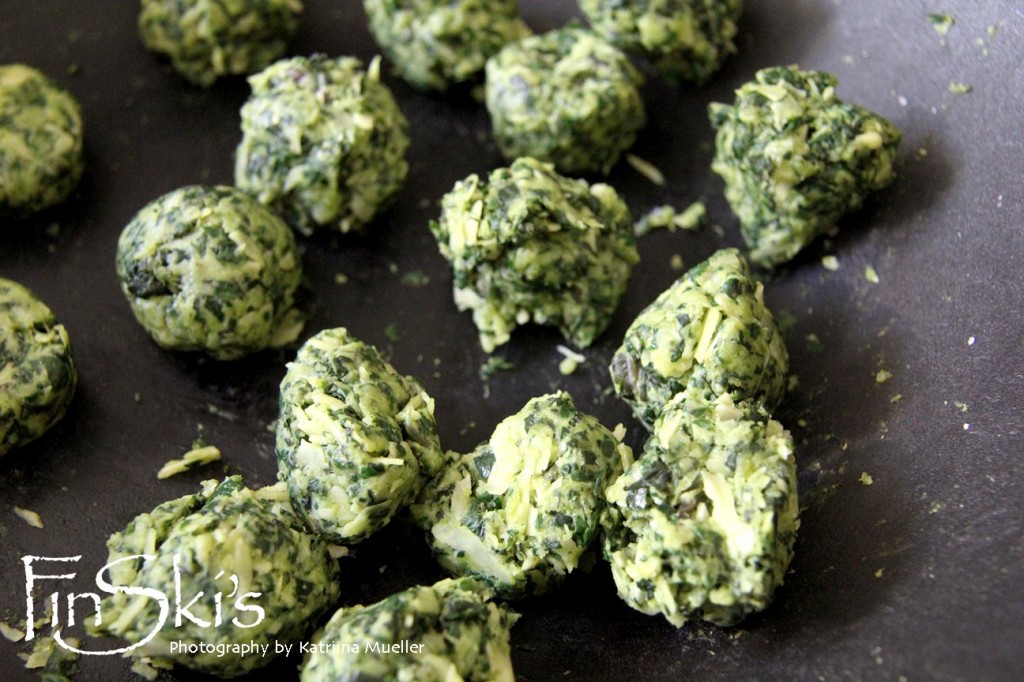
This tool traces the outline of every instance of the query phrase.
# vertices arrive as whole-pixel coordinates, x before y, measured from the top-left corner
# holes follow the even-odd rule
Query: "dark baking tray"
[[[519,679],[1018,679],[1024,658],[1024,440],[1021,436],[1024,220],[1022,144],[1024,23],[1019,2],[948,3],[958,23],[943,39],[925,18],[940,7],[916,1],[750,0],[742,23],[738,54],[706,88],[675,87],[653,76],[646,87],[651,122],[633,150],[665,172],[667,187],[656,187],[622,162],[609,176],[639,214],[658,204],[707,200],[711,225],[696,233],[655,233],[641,241],[642,260],[613,324],[574,376],[559,375],[555,332],[528,327],[500,351],[516,368],[491,378],[485,394],[473,324],[451,303],[449,274],[426,227],[440,197],[459,178],[501,165],[483,108],[470,97],[424,95],[388,78],[412,126],[411,175],[396,204],[363,236],[303,238],[306,271],[317,305],[305,333],[340,324],[386,351],[400,370],[418,376],[435,398],[443,445],[468,450],[530,397],[560,386],[608,424],[626,423],[638,448],[643,434],[622,405],[607,395],[606,362],[632,318],[679,274],[669,266],[673,253],[692,266],[720,247],[739,243],[737,226],[709,169],[712,140],[706,103],[724,100],[759,67],[792,62],[837,73],[840,95],[886,115],[905,131],[898,183],[789,265],[766,278],[770,307],[796,319],[787,335],[797,386],[776,415],[792,430],[799,446],[802,525],[791,572],[771,609],[733,629],[691,624],[679,630],[620,603],[605,565],[573,576],[561,592],[517,605],[523,616],[513,633],[513,657]],[[158,483],[156,468],[184,451],[199,433],[223,450],[226,468],[256,486],[275,480],[270,423],[276,413],[276,389],[290,352],[270,352],[228,365],[160,351],[137,325],[118,289],[112,262],[117,235],[136,210],[165,191],[190,183],[230,183],[245,80],[226,80],[207,92],[189,86],[139,44],[135,1],[5,0],[0,4],[0,61],[34,64],[66,84],[84,105],[88,171],[71,201],[31,219],[0,224],[0,275],[25,283],[49,304],[70,329],[81,374],[79,391],[67,418],[45,438],[0,460],[0,617],[23,627],[25,598],[22,555],[80,556],[78,581],[43,587],[86,590],[105,558],[104,539],[136,515],[224,471],[216,466]],[[440,575],[417,533],[397,523],[344,558],[344,603],[366,602]],[[310,0],[291,53],[376,54],[358,1]],[[576,13],[574,2],[522,1],[526,20],[537,30],[555,27]],[[87,658],[81,663],[80,681],[133,679],[123,659]],[[0,640],[0,680],[36,679],[15,656],[26,647]],[[32,529],[14,516],[12,505],[36,510],[47,527]],[[278,662],[253,678],[278,679],[299,661]],[[428,287],[403,285],[404,273],[427,272]],[[819,261],[827,253],[839,258],[839,271],[827,271]],[[974,86],[968,95],[949,92],[953,80]],[[877,269],[879,284],[865,281],[866,266]],[[879,368],[892,372],[888,383],[875,383]],[[182,669],[167,679],[197,679]]]

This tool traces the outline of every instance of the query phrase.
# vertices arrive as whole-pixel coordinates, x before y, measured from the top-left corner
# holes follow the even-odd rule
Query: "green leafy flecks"
[[[83,126],[80,106],[73,96],[60,85],[35,69],[21,64],[0,64],[0,190],[0,223],[7,216],[21,217],[64,201],[77,185],[84,169],[83,144]]]
[[[611,186],[562,177],[548,164],[522,157],[507,168],[495,169],[486,180],[474,174],[461,181],[443,198],[441,218],[429,225],[442,254],[452,265],[454,298],[458,309],[472,311],[483,349],[489,352],[508,341],[515,327],[531,322],[557,326],[570,342],[585,348],[606,328],[638,259],[628,208]]]
[[[890,185],[894,178],[893,166],[901,136],[900,130],[885,119],[857,105],[844,104],[836,95],[836,77],[824,72],[804,71],[795,66],[767,68],[756,73],[755,80],[740,87],[733,105],[711,104],[708,111],[716,133],[716,154],[711,169],[724,179],[726,198],[739,219],[744,238],[756,263],[770,267],[787,261],[818,236],[835,226],[840,217],[860,207],[869,195]]]
[[[486,103],[496,140],[507,160],[527,156],[551,162],[563,173],[607,173],[625,150],[633,144],[637,133],[647,122],[643,101],[638,89],[643,79],[625,54],[591,32],[573,25],[541,35],[529,37],[506,46],[486,63]]]
[[[507,44],[527,36],[531,31],[519,16],[516,0],[418,0],[414,2],[387,0],[363,0],[370,28],[376,40],[394,64],[397,72],[409,83],[419,88],[443,91],[453,84],[471,82],[479,76],[487,60]]]
[[[628,51],[640,53],[649,58],[660,71],[672,79],[703,83],[716,72],[727,57],[736,51],[735,40],[738,20],[742,10],[742,0],[722,0],[714,2],[703,0],[635,0],[624,2],[620,0],[580,0],[580,6],[596,32],[612,43]]]

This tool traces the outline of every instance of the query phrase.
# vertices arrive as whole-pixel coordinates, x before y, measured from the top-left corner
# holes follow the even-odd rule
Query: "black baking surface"
[[[1020,422],[1024,400],[1024,262],[1024,13],[1018,0],[942,4],[915,0],[748,0],[735,57],[706,88],[677,87],[651,76],[645,89],[651,122],[632,151],[662,169],[668,185],[658,188],[622,161],[608,178],[639,215],[656,205],[707,201],[710,223],[697,233],[659,231],[640,240],[641,261],[613,323],[573,376],[560,375],[557,333],[530,326],[497,351],[516,366],[482,384],[479,367],[485,360],[469,315],[454,310],[448,270],[427,229],[439,199],[457,179],[501,165],[482,106],[466,94],[446,97],[419,93],[386,75],[411,126],[410,176],[394,207],[376,220],[366,235],[300,239],[316,307],[303,335],[340,325],[385,351],[399,370],[417,376],[434,398],[443,446],[467,451],[531,397],[561,386],[609,426],[623,421],[637,450],[644,434],[623,405],[608,395],[607,361],[632,318],[679,274],[670,263],[676,253],[689,268],[722,246],[739,244],[738,227],[709,168],[713,136],[705,115],[708,101],[724,101],[760,67],[792,63],[837,74],[840,96],[886,115],[904,131],[897,183],[795,261],[766,278],[766,299],[774,311],[796,319],[786,338],[798,384],[777,414],[798,442],[802,523],[791,572],[771,609],[730,630],[695,623],[678,630],[619,602],[606,565],[572,576],[563,590],[516,606],[523,616],[512,632],[513,661],[520,680],[833,679],[1019,679],[1024,653],[1024,448]],[[62,81],[84,105],[88,169],[71,201],[32,218],[0,224],[0,275],[24,283],[49,304],[69,329],[80,371],[80,387],[67,417],[44,438],[0,459],[0,620],[25,628],[24,555],[80,556],[77,581],[43,583],[36,610],[51,591],[92,590],[109,534],[162,501],[192,492],[204,478],[240,472],[251,486],[274,482],[273,433],[278,384],[293,349],[225,364],[162,351],[135,322],[115,280],[114,251],[120,230],[143,204],[183,184],[232,182],[233,150],[240,137],[238,111],[249,89],[240,77],[197,90],[143,48],[136,34],[136,0],[0,0],[0,62],[26,62]],[[343,560],[343,604],[364,603],[441,575],[416,531],[395,523]],[[375,55],[359,1],[309,0],[292,54]],[[225,453],[221,464],[159,482],[154,475],[161,464],[184,453],[198,434]],[[523,15],[535,30],[552,29],[577,12],[572,1],[521,1]],[[123,658],[83,657],[77,680],[137,680]],[[26,645],[0,640],[0,680],[38,680],[16,656]],[[929,24],[926,14],[946,8],[957,20],[945,39]],[[294,657],[251,675],[254,680],[293,675]],[[39,512],[46,529],[31,528],[12,513],[14,505]],[[403,277],[418,270],[430,276],[428,286],[412,287]],[[206,679],[179,668],[164,679]],[[840,269],[826,270],[820,260],[835,254]],[[972,85],[967,95],[950,92],[953,82]],[[868,265],[877,270],[878,284],[865,279]]]

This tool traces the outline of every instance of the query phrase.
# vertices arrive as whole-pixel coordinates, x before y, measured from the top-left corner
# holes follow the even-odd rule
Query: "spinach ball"
[[[253,92],[241,111],[243,138],[236,151],[235,184],[281,215],[296,230],[308,236],[320,227],[346,232],[361,229],[391,201],[401,187],[409,170],[404,156],[409,143],[408,126],[389,89],[380,80],[379,58],[372,61],[366,71],[359,60],[349,57],[332,59],[322,55],[281,60],[248,79]]]
[[[505,45],[529,34],[529,27],[518,17],[518,0],[379,0],[363,0],[373,35],[394,65],[399,75],[416,88],[444,91],[451,85],[473,81],[482,71],[486,61]]]
[[[290,509],[284,483],[253,490],[246,487],[237,475],[221,481],[204,481],[200,492],[168,501],[132,520],[125,529],[112,535],[107,542],[110,584],[125,588],[101,602],[99,623],[89,618],[86,627],[90,634],[120,637],[133,645],[132,656],[149,658],[225,678],[236,677],[268,664],[279,651],[275,644],[304,637],[314,622],[334,604],[340,593],[338,567],[325,540],[310,533]],[[161,603],[153,594],[163,594],[169,608],[161,628]],[[248,653],[238,648],[249,645]]]
[[[514,682],[509,641],[509,630],[519,616],[505,606],[492,601],[493,593],[477,581],[470,579],[445,579],[431,586],[416,586],[392,595],[374,604],[341,608],[314,638],[300,676],[301,682],[335,682],[339,680],[404,680],[419,682]]]
[[[687,392],[693,400],[712,401],[721,395],[732,394],[737,400],[762,402],[770,410],[774,410],[784,397],[788,367],[788,352],[782,335],[763,299],[763,285],[751,277],[746,261],[736,249],[722,249],[683,275],[636,317],[610,364],[610,371],[616,393],[631,405],[639,419],[650,427],[673,396]]]
[[[296,31],[303,6],[301,0],[142,0],[138,24],[143,43],[151,50],[167,56],[178,73],[196,85],[210,87],[219,77],[250,73],[266,66],[281,56]]]
[[[712,402],[691,400],[680,394],[666,406],[639,458],[607,490],[607,506],[602,517],[605,553],[621,598],[633,608],[648,614],[660,614],[677,627],[694,618],[729,626],[768,606],[777,587],[781,585],[790,562],[799,522],[795,457],[791,435],[758,404],[735,403],[728,393]]]
[[[294,508],[313,530],[342,545],[360,542],[387,524],[400,509],[415,498],[426,479],[438,472],[443,460],[433,413],[434,402],[414,377],[401,375],[371,346],[351,336],[344,328],[322,330],[304,343],[282,381],[276,441],[280,478],[286,482]]]
[[[40,437],[63,417],[75,391],[77,374],[67,330],[56,319],[52,311],[26,288],[15,282],[0,278],[0,455]]]
[[[84,169],[83,148],[83,127],[80,105],[69,92],[37,70],[22,64],[0,65],[0,216],[20,217],[62,202],[69,196],[79,181]]]
[[[609,323],[638,260],[629,209],[611,186],[601,183],[591,184],[559,175],[550,164],[523,157],[507,168],[496,169],[486,179],[474,174],[461,181],[443,198],[441,218],[430,225],[440,251],[452,265],[454,301],[459,309],[472,311],[482,348],[488,352],[509,341],[512,330],[530,322],[558,327],[568,340],[582,347],[589,346]]]
[[[488,61],[486,67],[486,103],[496,141],[507,160],[526,156],[553,163],[559,171],[570,174],[591,173],[607,174],[622,152],[632,146],[638,132],[646,123],[645,109],[639,89],[643,79],[624,53],[593,33],[577,26],[570,26],[540,35],[528,37],[508,45]]]
[[[441,565],[453,575],[478,577],[506,599],[552,591],[578,566],[581,556],[598,534],[600,514],[605,504],[604,490],[632,459],[632,452],[595,418],[578,411],[570,395],[562,391],[531,399],[519,412],[500,422],[489,439],[468,454],[448,453],[448,463],[426,487],[411,512],[415,522],[427,531],[428,541]]]
[[[628,3],[617,0],[579,0],[580,6],[595,31],[611,43],[625,50],[647,56],[662,73],[672,79],[702,83],[717,71],[727,56],[736,51],[734,40],[737,30],[737,22],[742,11],[742,0],[634,0]]]
[[[891,122],[857,105],[846,104],[836,96],[837,79],[831,74],[790,67],[773,67],[757,72],[755,79],[737,90],[734,105],[712,104],[709,109],[712,125],[717,129],[716,152],[711,169],[725,181],[725,196],[739,220],[742,232],[754,262],[769,268],[786,262],[817,237],[832,228],[841,217],[861,206],[868,196],[888,186],[894,179],[894,164],[902,134]]]
[[[143,208],[123,230],[117,246],[117,271],[121,286],[136,318],[160,346],[173,350],[204,352],[217,360],[231,360],[266,348],[283,346],[295,340],[304,324],[303,316],[295,306],[295,296],[301,280],[301,262],[293,233],[279,217],[244,193],[231,187],[188,186],[168,193]]]

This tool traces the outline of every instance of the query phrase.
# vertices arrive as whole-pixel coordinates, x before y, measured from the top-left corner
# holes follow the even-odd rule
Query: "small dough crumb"
[[[15,514],[31,527],[42,529],[44,528],[44,524],[39,514],[31,510],[15,506],[14,505],[13,510]]]
[[[171,460],[164,464],[157,474],[157,479],[162,480],[216,461],[221,460],[221,452],[216,446],[208,445],[207,446],[197,447],[187,452],[180,459]]]

